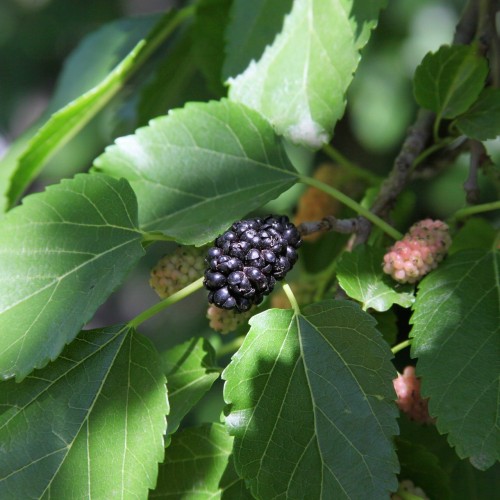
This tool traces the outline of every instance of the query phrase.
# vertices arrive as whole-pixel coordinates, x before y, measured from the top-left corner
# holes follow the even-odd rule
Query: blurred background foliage
[[[456,23],[465,0],[423,0],[416,2],[389,0],[388,6],[382,13],[378,27],[364,51],[362,60],[348,94],[346,113],[336,128],[332,144],[351,161],[383,177],[390,169],[409,125],[415,119],[416,107],[412,94],[412,78],[415,69],[427,52],[452,41]],[[56,95],[55,102],[50,103],[66,59],[74,50],[82,50],[97,30],[105,30],[108,23],[131,16],[145,16],[144,27],[155,21],[154,15],[172,7],[181,7],[191,2],[159,0],[1,0],[0,5],[0,157],[14,139],[48,113],[54,112],[72,96]],[[205,65],[207,58],[222,58],[218,64],[222,68],[223,49],[216,44],[230,8],[231,0],[203,0],[204,8],[216,10],[219,22],[214,26],[192,21],[177,31],[107,107],[102,111],[51,160],[30,191],[37,191],[61,178],[88,169],[92,162],[116,137],[130,133],[153,118],[190,100],[219,99],[227,90],[210,71],[214,64]],[[462,185],[467,176],[468,157],[464,154],[432,180],[415,182],[402,198],[396,223],[403,229],[412,221],[422,217],[445,218],[466,204]],[[220,336],[211,330],[205,317],[206,307],[205,292],[199,292],[144,324],[141,330],[155,341],[160,350],[197,335],[208,337],[216,348],[222,342]],[[116,292],[98,313],[89,328],[127,321],[158,300],[148,284],[149,270],[161,256],[172,251],[175,245],[158,244],[151,247],[140,266],[131,274],[126,287]],[[329,266],[345,242],[345,238],[330,233],[316,242],[303,245],[301,267],[311,274]],[[199,421],[216,419],[222,407],[220,385],[216,385],[193,413],[192,420]],[[292,215],[302,188],[298,187],[268,206],[264,210],[287,212]],[[327,157],[294,150],[291,155],[298,169],[308,170],[325,161]],[[495,196],[492,186],[482,178],[482,201]],[[199,47],[194,32],[201,33],[214,43]],[[489,147],[498,162],[498,141],[490,141]],[[80,69],[82,82],[91,77],[83,64]],[[229,342],[237,336],[236,332],[222,340]],[[339,216],[352,215],[342,210]]]

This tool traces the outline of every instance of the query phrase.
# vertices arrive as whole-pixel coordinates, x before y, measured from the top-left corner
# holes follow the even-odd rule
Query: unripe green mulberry
[[[205,267],[203,250],[193,247],[178,247],[174,252],[161,258],[151,271],[149,284],[161,298],[166,298],[178,291],[202,276]]]
[[[399,482],[398,488],[397,492],[391,495],[391,500],[402,500],[408,496],[404,494],[408,493],[417,498],[423,499],[424,500],[428,500],[429,498],[423,490],[419,487],[414,485],[414,483],[410,480],[406,479]]]
[[[214,305],[209,305],[207,312],[207,319],[209,319],[209,324],[212,329],[220,333],[225,334],[229,333],[235,330],[240,326],[248,321],[255,312],[255,307],[253,307],[249,310],[241,313],[233,309],[230,310],[226,309],[222,309]]]

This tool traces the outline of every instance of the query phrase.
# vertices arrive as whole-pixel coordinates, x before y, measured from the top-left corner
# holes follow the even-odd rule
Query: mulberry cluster
[[[425,219],[413,225],[403,239],[395,243],[384,256],[383,271],[391,276],[395,280],[401,283],[414,283],[434,269],[446,254],[451,243],[447,225],[441,221],[434,221],[430,219]]]
[[[165,298],[180,290],[200,277],[203,273],[205,265],[202,251],[194,247],[178,247],[173,254],[166,255],[160,259],[151,271],[149,284],[161,298]]]
[[[222,309],[214,305],[209,305],[206,316],[209,321],[209,326],[214,330],[223,334],[226,334],[234,331],[240,326],[248,321],[255,312],[254,307],[243,313],[236,312],[238,310],[232,310]]]
[[[209,249],[206,259],[207,269],[205,273],[204,285],[209,290],[208,301],[223,309],[235,309],[239,312],[246,312],[255,304],[259,304],[273,289],[277,281],[282,280],[298,259],[297,250],[301,243],[300,235],[297,229],[286,216],[270,216],[238,221],[215,240],[215,246]]]
[[[397,378],[393,380],[393,385],[398,397],[397,402],[399,409],[405,413],[413,420],[423,423],[430,424],[435,423],[429,414],[428,407],[428,399],[422,399],[420,392],[420,380],[416,376],[414,366],[408,366],[404,369],[403,374],[398,374]]]

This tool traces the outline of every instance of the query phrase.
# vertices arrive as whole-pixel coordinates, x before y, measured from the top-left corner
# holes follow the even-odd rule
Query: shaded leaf
[[[466,113],[457,118],[454,124],[464,134],[470,138],[482,141],[490,139],[494,139],[500,136],[500,89],[496,88],[486,88],[480,95],[476,102],[470,107]]]
[[[377,324],[377,329],[382,335],[385,341],[391,346],[395,344],[397,338],[398,332],[398,327],[397,323],[398,319],[393,309],[390,309],[384,312],[371,312],[372,317],[376,320]]]
[[[439,434],[435,426],[424,426],[408,419],[403,415],[399,420],[401,434],[401,438],[425,447],[425,449],[439,459],[439,464],[448,478],[448,482],[451,489],[451,499],[456,500],[469,500],[474,499],[481,500],[495,497],[500,487],[500,462],[486,471],[480,471],[473,467],[468,460],[460,460],[453,449],[449,445],[445,436]]]
[[[181,498],[198,499],[220,498],[219,482],[227,465],[232,447],[233,439],[222,424],[213,423],[204,425],[198,428],[188,428],[173,436],[171,444],[167,450],[165,462],[160,466],[156,490],[151,492],[149,498],[168,498],[177,499]]]
[[[234,460],[239,475],[246,480],[256,498],[273,498],[279,496],[290,498],[387,498],[389,491],[396,489],[397,462],[390,438],[397,430],[392,379],[395,371],[390,362],[391,352],[374,327],[375,321],[355,304],[347,301],[327,301],[306,307],[303,314],[295,315],[293,311],[272,309],[253,317],[250,321],[252,326],[242,346],[223,373],[225,383],[224,398],[229,405],[226,424],[234,437]]]
[[[423,446],[414,442],[398,438],[396,438],[396,444],[399,461],[401,465],[400,480],[409,479],[417,486],[423,489],[428,497],[443,500],[452,499],[448,475],[441,466],[437,457]]]
[[[9,203],[12,207],[24,190],[52,156],[63,146],[116,95],[131,75],[136,72],[157,46],[177,25],[186,15],[187,11],[181,11],[175,14],[169,13],[162,18],[151,31],[147,37],[139,41],[126,57],[96,85],[79,97],[67,104],[52,115],[27,144],[18,159],[10,179],[10,186],[7,186]],[[63,91],[61,101],[65,99]]]
[[[124,325],[81,332],[56,361],[45,368],[30,375],[19,385],[12,380],[1,383],[0,400],[0,498],[103,498],[146,497],[148,489],[154,487],[157,474],[157,465],[164,455],[163,436],[166,426],[165,416],[168,411],[166,388],[156,351],[148,340]]]
[[[335,125],[345,110],[345,95],[360,58],[359,51],[367,43],[372,28],[376,25],[380,9],[385,5],[385,1],[361,2],[333,0],[296,0],[290,13],[286,16],[282,30],[271,45],[267,47],[259,61],[251,63],[243,73],[229,80],[230,86],[229,97],[258,111],[272,123],[278,132],[293,142],[317,149],[330,139]]]
[[[276,36],[282,29],[284,16],[291,10],[293,0],[255,0],[251,2],[244,0],[233,0],[230,16],[230,21],[226,30],[226,56],[223,68],[224,79],[234,77],[243,72],[252,60],[259,60],[267,45],[271,44]]]
[[[0,220],[0,230],[3,235],[0,244],[0,377],[6,378],[14,376],[21,380],[34,368],[40,368],[58,356],[65,344],[70,342],[115,288],[122,283],[130,269],[142,256],[141,234],[137,229],[137,206],[133,191],[125,180],[116,180],[104,175],[79,174],[75,178],[50,187],[44,192],[26,197],[22,206],[13,209]]]
[[[225,95],[227,91],[222,82],[222,67],[224,60],[224,34],[229,14],[229,9],[231,5],[231,0],[199,0],[197,6],[193,32],[193,40],[194,56],[199,67],[206,79],[209,87],[213,91],[216,96],[220,96]]]
[[[350,253],[344,252],[337,268],[337,277],[340,285],[349,296],[361,302],[364,310],[371,308],[380,312],[389,310],[394,303],[404,307],[410,307],[415,299],[413,292],[414,287],[410,285],[402,285],[397,283],[382,271],[383,256],[386,250],[367,246],[358,246]]]
[[[188,104],[185,108],[173,111],[167,116],[152,120],[149,127],[140,128],[135,135],[120,138],[95,161],[96,169],[117,177],[124,177],[129,180],[138,197],[140,226],[149,231],[159,230],[182,243],[200,245],[212,240],[239,218],[274,198],[294,184],[297,176],[271,126],[255,112],[239,104],[224,100],[219,102]]]
[[[474,467],[485,470],[500,458],[499,440],[498,401],[500,362],[500,312],[499,308],[500,292],[499,275],[500,253],[480,250],[468,250],[451,255],[440,267],[422,280],[414,307],[412,336],[412,356],[418,358],[417,373],[422,379],[422,392],[424,397],[430,397],[429,408],[431,415],[437,418],[437,428],[442,433],[448,433],[448,440],[461,458],[469,457]]]
[[[453,237],[452,243],[449,250],[449,255],[463,250],[476,249],[482,248],[488,250],[492,248],[497,234],[495,229],[486,219],[477,218],[467,220],[464,225]]]
[[[467,110],[477,98],[483,88],[488,71],[488,66],[485,58],[479,55],[475,45],[467,46],[463,45],[445,46],[439,48],[437,52],[427,54],[415,71],[414,82],[414,95],[419,105],[437,113],[440,118],[454,118]]]
[[[231,453],[229,457],[228,464],[220,482],[220,488],[222,492],[221,498],[224,500],[250,500],[254,498],[246,486],[244,480],[239,477],[236,471],[234,463],[234,457]]]
[[[213,383],[219,376],[220,372],[216,365],[214,350],[207,340],[199,338],[192,338],[184,343],[170,349],[161,354],[163,368],[166,375],[171,410],[169,416],[168,434],[172,434],[177,430],[182,419],[211,387]]]

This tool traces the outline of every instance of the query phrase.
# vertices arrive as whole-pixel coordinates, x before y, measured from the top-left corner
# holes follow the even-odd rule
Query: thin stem
[[[287,283],[283,283],[282,287],[293,309],[296,314],[300,314],[300,309],[297,301],[290,287]]]
[[[174,241],[172,237],[165,235],[161,233],[155,233],[143,232],[143,234],[142,238],[143,242],[167,241]]]
[[[394,355],[403,349],[410,346],[412,341],[410,339],[407,340],[402,342],[394,346],[391,350]]]
[[[158,313],[188,296],[201,288],[202,288],[204,278],[202,277],[158,303],[147,309],[138,315],[128,323],[129,327],[135,328]]]
[[[352,162],[339,152],[339,151],[329,144],[325,144],[322,149],[324,153],[330,157],[335,162],[342,166],[345,171],[353,176],[364,180],[373,185],[377,185],[381,183],[382,179],[378,176],[366,170]]]
[[[452,220],[458,220],[475,214],[480,213],[497,210],[500,210],[500,201],[496,201],[494,202],[486,203],[463,208],[459,210],[453,215]]]
[[[239,350],[245,338],[245,335],[240,335],[242,336],[237,337],[230,342],[226,344],[221,345],[219,349],[217,349],[216,354],[216,359],[220,359]]]
[[[403,235],[389,224],[366,208],[361,205],[353,199],[325,183],[313,178],[306,176],[299,176],[299,180],[304,183],[315,187],[323,191],[347,206],[360,215],[361,215],[378,227],[391,237],[397,240],[402,239]]]

